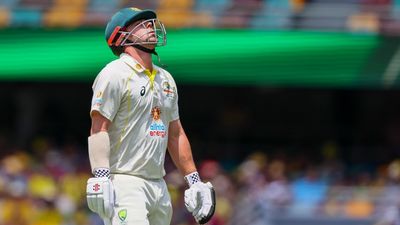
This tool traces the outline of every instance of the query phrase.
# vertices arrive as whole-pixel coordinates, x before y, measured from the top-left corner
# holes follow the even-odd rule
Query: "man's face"
[[[127,31],[132,33],[128,39],[133,42],[139,43],[148,42],[156,43],[157,39],[154,28],[153,20],[140,20],[128,26]],[[150,44],[147,46],[152,46],[153,48],[156,44]]]

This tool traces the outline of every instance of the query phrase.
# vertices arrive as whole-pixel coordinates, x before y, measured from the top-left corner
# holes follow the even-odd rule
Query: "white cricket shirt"
[[[167,147],[168,133],[168,128],[171,121],[179,119],[177,87],[173,78],[167,71],[153,64],[153,73],[145,69],[133,58],[126,54],[121,54],[120,58],[111,62],[99,73],[94,82],[93,87],[93,96],[92,100],[91,111],[97,111],[112,122],[108,131],[110,138],[111,151],[110,154],[110,165],[111,173],[116,173],[129,174],[149,179],[156,179],[161,178],[165,175],[164,164],[165,155]]]

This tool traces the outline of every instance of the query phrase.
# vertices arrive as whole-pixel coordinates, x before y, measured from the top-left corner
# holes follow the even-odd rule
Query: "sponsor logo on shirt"
[[[146,91],[145,86],[142,86],[141,88],[140,95],[143,96],[144,96],[144,95]]]
[[[163,123],[160,118],[161,112],[161,111],[160,107],[156,106],[151,111],[152,122],[150,126],[150,128],[149,135],[152,137],[160,137],[164,138],[166,135],[167,134],[165,125]]]

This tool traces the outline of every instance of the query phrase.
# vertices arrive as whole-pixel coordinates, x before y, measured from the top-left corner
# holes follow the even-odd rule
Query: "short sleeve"
[[[124,92],[121,78],[115,74],[112,73],[110,69],[106,67],[99,73],[92,87],[93,91],[93,95],[91,105],[91,114],[93,111],[97,111],[109,120],[112,121],[117,113],[123,96],[123,92]]]
[[[175,81],[171,75],[167,71],[167,77],[168,77],[172,87],[173,96],[171,104],[171,107],[169,111],[169,121],[173,121],[179,119],[179,107],[178,100],[179,98],[177,85],[176,85]]]
[[[176,91],[176,95],[173,101],[170,113],[170,121],[173,121],[179,119],[179,115],[178,98],[178,91],[176,85],[175,87]]]

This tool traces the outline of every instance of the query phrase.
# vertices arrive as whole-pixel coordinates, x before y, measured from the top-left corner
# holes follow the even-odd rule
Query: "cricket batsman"
[[[172,217],[172,206],[166,183],[163,178],[165,174],[164,165],[165,156],[167,148],[173,161],[187,182],[188,188],[184,194],[185,205],[199,224],[205,224],[211,219],[215,210],[215,196],[212,184],[202,182],[193,160],[190,144],[179,119],[177,87],[173,78],[168,71],[153,64],[152,59],[152,54],[157,55],[156,47],[165,45],[167,40],[164,25],[158,20],[155,12],[151,10],[142,10],[135,8],[124,8],[113,15],[106,27],[105,34],[107,43],[112,51],[118,58],[105,66],[97,76],[92,87],[93,95],[90,114],[91,118],[91,128],[88,140],[88,151],[93,177],[87,181],[87,202],[90,209],[101,217],[106,225],[169,225]]]

